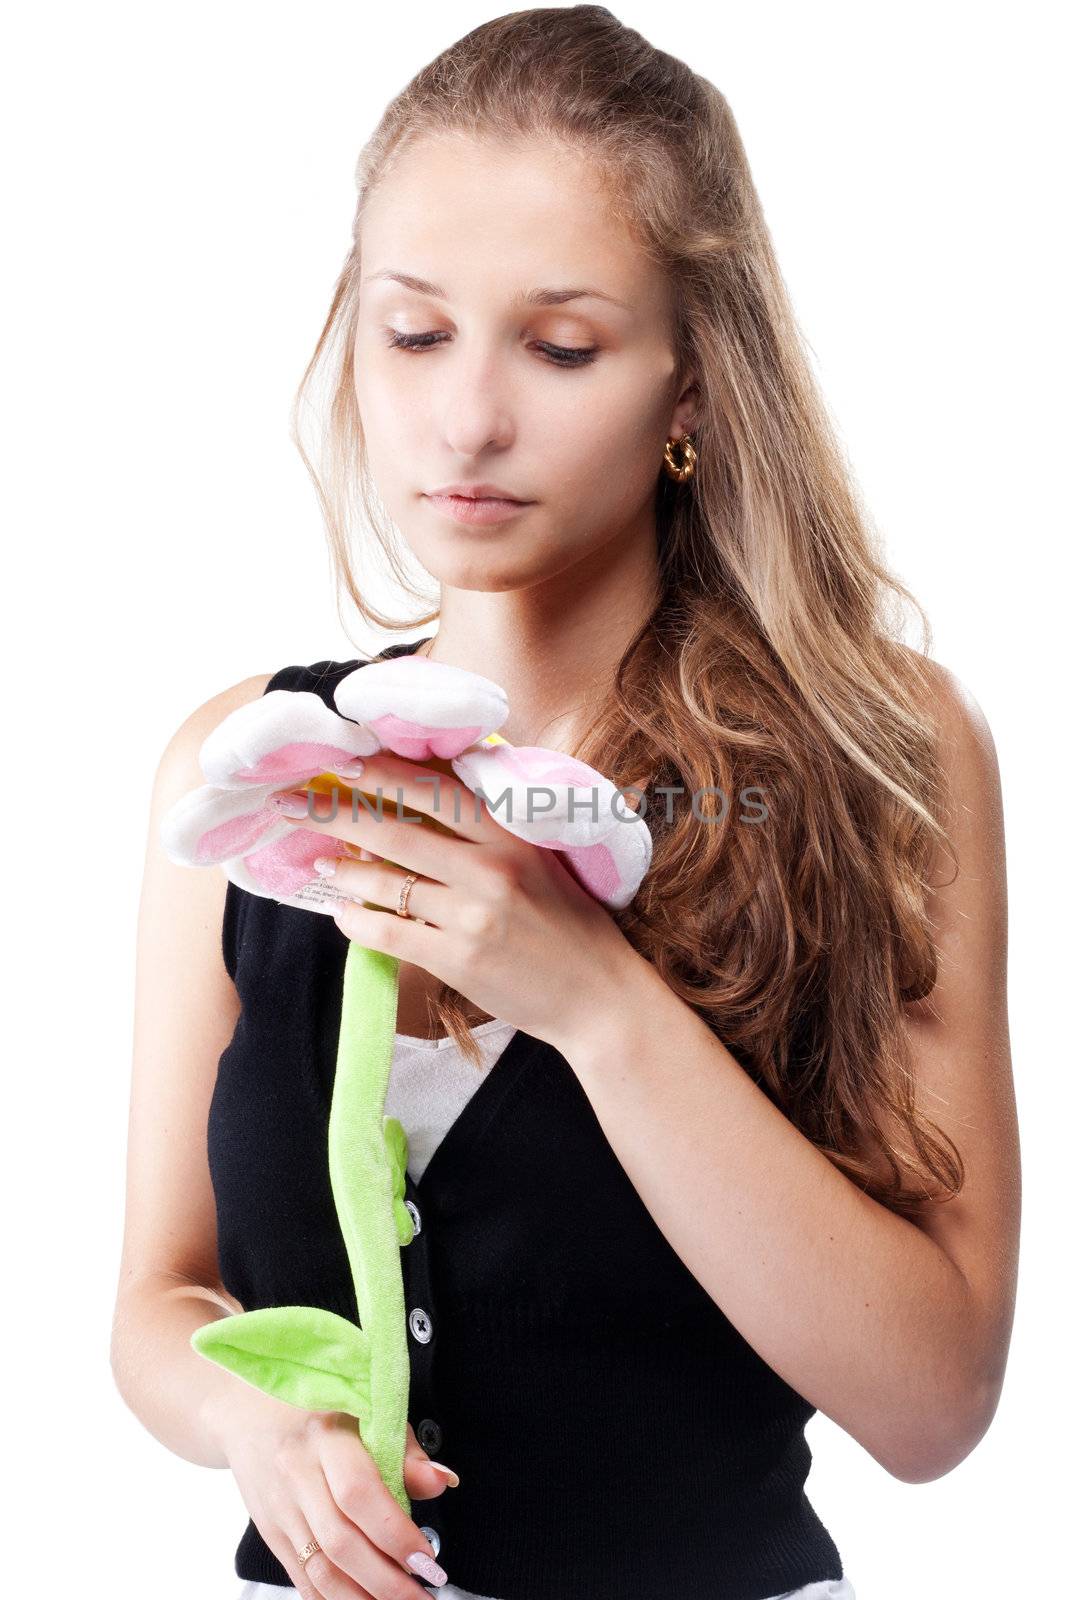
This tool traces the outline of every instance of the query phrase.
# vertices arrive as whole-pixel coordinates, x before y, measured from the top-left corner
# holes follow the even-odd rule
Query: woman
[[[169,864],[156,842],[162,814],[201,779],[196,752],[224,714],[273,687],[320,693],[362,663],[323,661],[245,680],[191,714],[159,764],[142,905],[128,1213],[113,1362],[125,1397],[159,1439],[190,1460],[232,1468],[251,1518],[236,1558],[243,1596],[417,1596],[424,1578],[450,1599],[852,1597],[836,1545],[805,1497],[807,1419],[821,1408],[899,1479],[921,1483],[952,1470],[980,1441],[997,1407],[1013,1316],[1021,1181],[1006,1019],[1004,850],[996,753],[980,708],[949,672],[906,643],[890,601],[911,596],[881,565],[810,374],[732,115],[716,89],[596,5],[497,17],[442,53],[389,106],[362,157],[355,239],[301,394],[324,383],[327,436],[315,473],[342,584],[368,622],[407,628],[372,607],[352,564],[350,505],[359,498],[399,579],[405,545],[440,585],[437,631],[400,646],[485,675],[507,689],[509,741],[566,750],[608,774],[644,811],[656,843],[649,873],[627,911],[612,915],[578,888],[553,853],[519,840],[443,783],[450,831],[309,817],[298,793],[293,818],[366,850],[333,878],[350,902],[335,924]],[[423,1228],[414,1280],[408,1519],[383,1487],[350,1416],[300,1412],[202,1360],[187,1341],[207,1319],[270,1303],[321,1304],[353,1316],[327,1183],[324,1133],[341,964],[350,939],[400,960],[399,1037],[390,1090],[412,1142],[408,1193]],[[384,753],[367,761],[358,786],[429,813],[424,767]]]

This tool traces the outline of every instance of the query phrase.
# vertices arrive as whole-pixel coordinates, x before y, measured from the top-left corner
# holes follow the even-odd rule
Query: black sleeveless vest
[[[412,1520],[435,1531],[451,1583],[505,1600],[613,1600],[621,1591],[654,1600],[760,1600],[843,1572],[838,1550],[803,1492],[812,1457],[803,1431],[815,1408],[783,1381],[738,1333],[659,1231],[613,1151],[577,1078],[558,1050],[519,1030],[448,1130],[418,1183],[406,1182],[417,1233],[400,1251],[409,1317],[410,1421],[423,1448],[455,1469],[462,1482],[436,1499],[412,1502]],[[220,1058],[208,1123],[208,1158],[215,1192],[221,1281],[246,1310],[285,1304],[318,1305],[358,1322],[358,1310],[328,1178],[327,1133],[347,939],[332,920],[228,885],[221,933],[224,958],[243,1005],[233,1036]],[[333,710],[332,686],[364,661],[324,661],[277,671],[267,687],[316,691]],[[286,1586],[287,1574],[250,1520],[234,1557],[238,1577]],[[381,652],[386,658],[415,649],[408,643]]]

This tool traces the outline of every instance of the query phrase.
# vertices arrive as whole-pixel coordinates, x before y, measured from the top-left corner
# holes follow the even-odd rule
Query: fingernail
[[[372,853],[360,845],[358,852],[359,859],[366,862],[370,862],[379,859]]]
[[[363,774],[365,763],[359,759],[355,759],[343,766],[339,766],[334,769],[338,776],[357,778]]]
[[[332,914],[336,920],[343,920],[345,916],[352,905],[363,906],[365,902],[359,896],[351,895],[337,900],[332,909]]]
[[[429,1556],[422,1552],[415,1552],[407,1557],[407,1563],[410,1569],[436,1586],[442,1586],[447,1580],[447,1573]]]
[[[457,1486],[460,1481],[459,1477],[454,1471],[443,1464],[430,1459],[428,1464],[436,1470],[446,1476],[449,1486]]]
[[[285,792],[272,795],[267,798],[266,804],[289,817],[309,817],[307,795],[298,796]]]
[[[315,869],[320,875],[327,876],[332,876],[336,874],[336,862],[333,858],[325,857],[319,857],[314,860],[313,865]]]

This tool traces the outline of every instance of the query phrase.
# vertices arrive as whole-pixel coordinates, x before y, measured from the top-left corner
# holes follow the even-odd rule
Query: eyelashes
[[[539,340],[533,347],[544,352],[552,364],[562,367],[588,366],[596,358],[600,347],[560,347]],[[422,334],[404,334],[392,329],[387,329],[387,343],[389,347],[415,353],[433,348],[446,336],[432,333]]]

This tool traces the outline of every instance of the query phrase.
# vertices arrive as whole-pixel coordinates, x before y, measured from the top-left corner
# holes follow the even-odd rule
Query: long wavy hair
[[[292,435],[314,481],[328,530],[339,606],[347,599],[371,626],[405,632],[440,617],[439,603],[407,571],[404,541],[385,513],[369,476],[353,381],[363,206],[402,149],[425,136],[564,141],[592,163],[635,238],[670,280],[677,369],[695,372],[702,406],[691,432],[697,455],[694,476],[681,484],[662,471],[656,491],[659,599],[619,660],[611,689],[575,753],[625,788],[652,773],[647,820],[656,842],[650,871],[619,925],[675,992],[691,1004],[780,1110],[846,1175],[880,1202],[903,1213],[960,1192],[964,1167],[956,1144],[916,1110],[903,1007],[933,990],[938,962],[924,891],[938,846],[956,858],[943,823],[946,801],[930,687],[930,621],[912,594],[887,569],[809,365],[731,109],[712,83],[595,4],[517,11],[485,22],[435,57],[390,103],[360,156],[354,237],[324,327],[293,404]],[[729,797],[758,788],[767,812],[760,826],[732,806],[714,827],[680,803],[669,819],[665,793],[673,784],[687,795],[715,786]],[[374,609],[352,561],[371,549],[418,612],[403,622]],[[478,1056],[460,995],[446,987],[429,1008],[466,1055]],[[921,619],[921,649],[903,642],[906,607]],[[301,425],[309,408],[319,421],[314,455]]]

